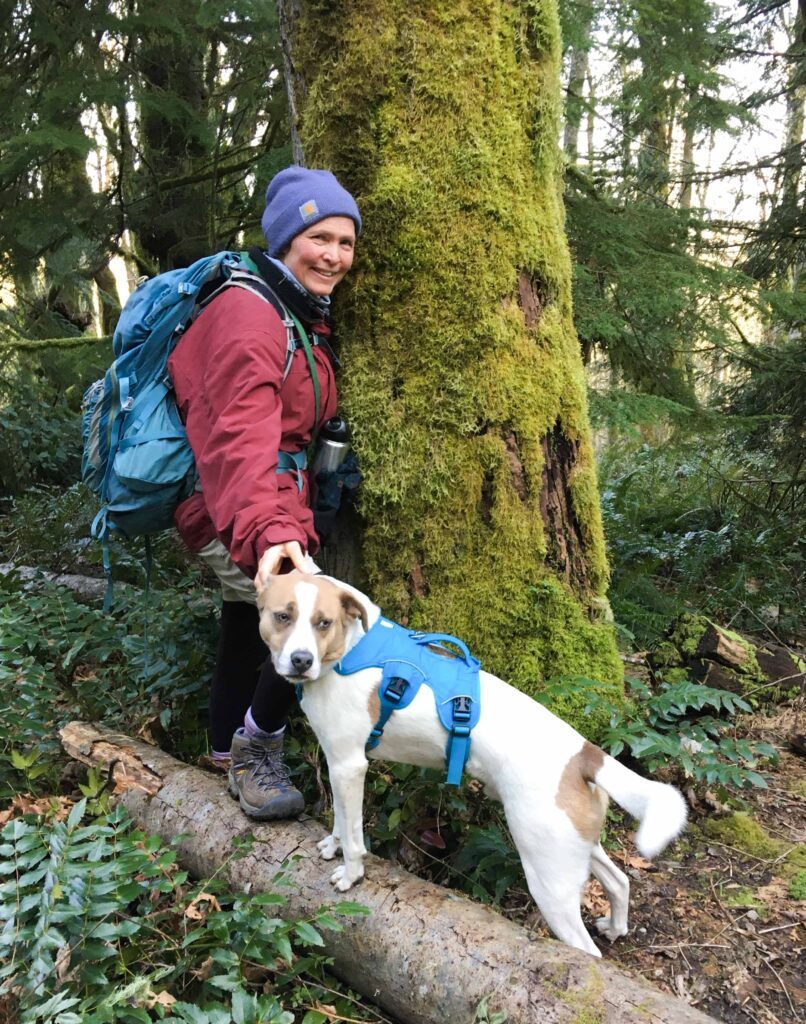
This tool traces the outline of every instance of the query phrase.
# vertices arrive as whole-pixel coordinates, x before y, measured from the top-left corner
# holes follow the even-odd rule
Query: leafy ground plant
[[[750,705],[736,694],[683,679],[668,682],[661,680],[654,689],[638,678],[627,678],[627,686],[632,706],[627,710],[603,703],[602,698],[592,691],[588,679],[565,679],[556,681],[547,688],[545,700],[550,701],[555,691],[564,692],[569,686],[589,693],[592,708],[600,712],[603,707],[609,712],[609,722],[600,743],[614,757],[626,751],[645,765],[649,773],[672,769],[693,780],[737,790],[746,787],[767,785],[763,776],[757,769],[761,761],[776,758],[776,750],[768,743],[737,738],[733,721],[735,714],[751,712]]]
[[[168,748],[197,756],[203,744],[203,708],[209,676],[209,653],[213,648],[215,609],[214,602],[194,585],[163,590],[148,599],[119,587],[112,616],[82,604],[63,589],[44,583],[31,588],[10,577],[0,577],[0,796],[10,796],[22,787],[34,792],[53,791],[59,757],[58,728],[71,718],[82,718],[137,732],[145,727],[158,732]]]
[[[229,895],[216,880],[190,885],[187,872],[177,869],[175,850],[136,830],[121,807],[86,821],[87,799],[75,804],[66,821],[17,818],[7,823],[2,832],[0,879],[0,996],[12,995],[18,1003],[20,1024],[140,1024],[160,1020],[190,1024],[264,1024],[320,1024],[327,1016],[315,1009],[323,993],[333,1002],[332,980],[327,974],[327,959],[321,952],[323,930],[340,931],[345,918],[366,912],[358,904],[342,903],[320,911],[310,920],[288,921],[281,917],[285,899],[281,892]],[[349,993],[334,993],[342,1011],[356,1018],[356,1007]],[[289,880],[282,873],[276,880],[279,889]]]

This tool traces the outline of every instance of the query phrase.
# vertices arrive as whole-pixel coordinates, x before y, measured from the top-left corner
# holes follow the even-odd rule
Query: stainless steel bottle
[[[344,418],[338,415],[326,421],[320,432],[312,467],[312,472],[314,477],[321,471],[332,471],[338,468],[348,454],[350,446],[350,433],[348,425]]]

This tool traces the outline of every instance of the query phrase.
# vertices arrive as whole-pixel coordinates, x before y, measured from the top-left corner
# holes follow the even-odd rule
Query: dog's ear
[[[368,617],[367,610],[361,602],[351,593],[342,592],[341,597],[341,602],[344,613],[354,619],[360,618],[364,631],[368,631]]]
[[[269,587],[268,583],[260,584],[255,579],[256,600],[256,604],[259,611],[262,611],[266,602],[267,595]]]

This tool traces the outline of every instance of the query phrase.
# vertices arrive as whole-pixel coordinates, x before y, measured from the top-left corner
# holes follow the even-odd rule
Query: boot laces
[[[255,744],[249,752],[255,756],[252,761],[253,767],[253,777],[258,781],[290,786],[291,784],[289,770],[284,761],[282,754],[282,749],[278,746],[267,748],[262,745]]]

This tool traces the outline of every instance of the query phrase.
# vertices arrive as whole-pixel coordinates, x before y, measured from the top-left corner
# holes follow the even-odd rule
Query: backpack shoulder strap
[[[314,438],[318,430],[320,407],[320,392],[318,376],[311,346],[319,343],[315,337],[311,339],[297,316],[281,302],[267,283],[261,271],[261,264],[269,265],[266,256],[258,247],[253,247],[247,252],[241,253],[242,264],[248,268],[250,281],[257,281],[270,292],[283,311],[281,316],[289,334],[289,338],[293,337],[293,347],[290,340],[283,380],[289,373],[291,360],[298,342],[304,350],[312,380],[315,410],[314,427]],[[253,278],[251,269],[258,278]],[[235,271],[235,275],[244,273]]]
[[[287,343],[283,377],[284,382],[289,373],[294,352],[299,345],[296,335],[294,323],[286,307],[259,273],[253,262],[246,253],[241,253],[241,267],[235,267],[228,273],[223,270],[220,278],[198,303],[191,319],[193,320],[216,298],[226,290],[232,287],[237,287],[256,295],[272,306],[280,318],[286,330]]]

